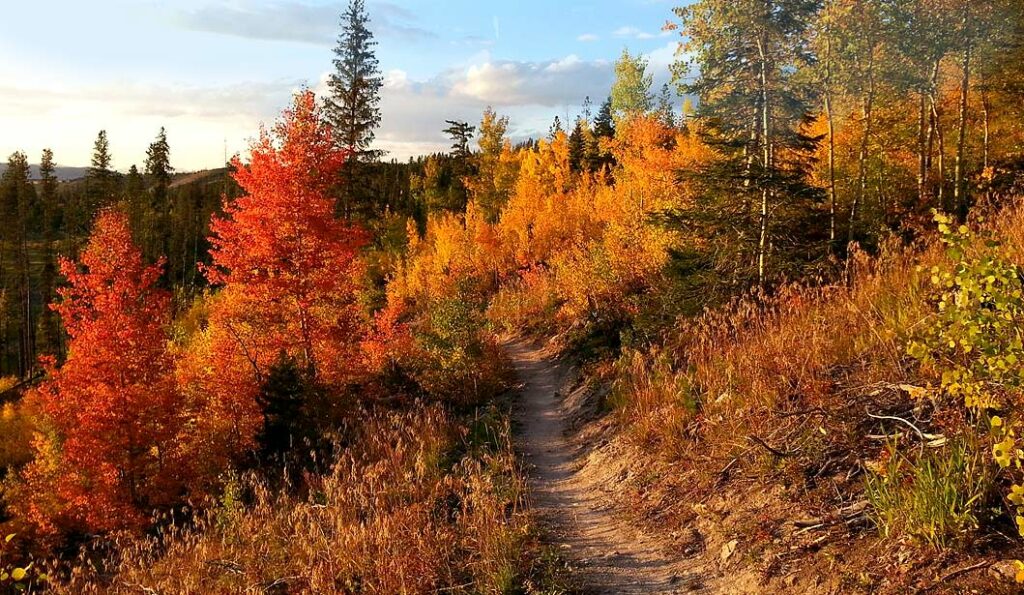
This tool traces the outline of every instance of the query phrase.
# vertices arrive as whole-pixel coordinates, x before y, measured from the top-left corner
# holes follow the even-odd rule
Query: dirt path
[[[676,559],[666,554],[658,541],[640,532],[614,516],[608,497],[594,474],[578,470],[573,446],[565,435],[568,416],[557,393],[565,379],[568,367],[543,354],[541,349],[526,341],[506,342],[506,351],[514,362],[521,385],[517,406],[518,445],[530,468],[530,485],[534,508],[538,513],[548,540],[577,568],[575,580],[587,593],[639,594],[644,593],[688,593],[706,590],[696,561]]]

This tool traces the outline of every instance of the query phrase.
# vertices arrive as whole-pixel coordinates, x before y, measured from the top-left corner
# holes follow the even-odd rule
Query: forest
[[[1024,580],[1024,17],[1022,0],[700,0],[665,12],[662,31],[679,43],[668,84],[656,89],[649,59],[623,48],[606,97],[579,97],[578,117],[554,120],[542,138],[515,138],[509,117],[490,107],[475,121],[439,121],[451,150],[398,162],[375,148],[384,80],[375,53],[373,4],[350,0],[342,13],[327,94],[305,89],[221,169],[178,173],[166,130],[156,131],[142,166],[116,172],[106,131],[99,131],[84,177],[59,179],[54,153],[9,155],[0,192],[0,593],[659,593],[668,592],[791,593],[1017,592]],[[617,528],[595,537],[572,508]],[[561,423],[541,436],[543,415]],[[567,452],[553,469],[550,448]]]

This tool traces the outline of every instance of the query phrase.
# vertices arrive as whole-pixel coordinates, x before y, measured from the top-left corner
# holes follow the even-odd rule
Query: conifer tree
[[[334,71],[329,80],[330,96],[325,100],[326,116],[332,126],[336,146],[351,153],[341,172],[343,180],[340,190],[341,194],[337,210],[346,217],[357,213],[367,215],[370,197],[366,196],[366,176],[370,170],[364,165],[379,159],[381,152],[370,149],[381,120],[379,104],[383,80],[375,53],[376,42],[368,27],[369,19],[364,0],[350,0],[348,6],[341,16],[341,30],[335,50]]]
[[[569,154],[570,165],[573,171],[581,171],[586,168],[586,140],[584,128],[585,126],[585,121],[582,117],[577,119],[574,127],[568,138]]]
[[[108,137],[106,130],[100,130],[94,145],[94,150],[90,167],[87,172],[86,180],[87,188],[87,202],[85,206],[86,212],[82,214],[89,220],[100,209],[113,203],[115,188],[115,175],[112,169],[112,158],[110,154]]]
[[[659,120],[668,128],[674,128],[676,125],[673,102],[671,92],[669,85],[666,82],[662,87],[659,95],[657,108],[656,112]]]
[[[698,72],[692,82],[680,84],[680,91],[700,97],[699,116],[707,120],[708,142],[717,147],[725,158],[713,171],[702,172],[696,181],[707,186],[702,194],[711,219],[721,218],[722,229],[739,230],[740,237],[729,243],[730,254],[722,260],[734,282],[750,276],[762,288],[769,278],[768,254],[778,250],[793,237],[774,228],[775,220],[807,229],[810,225],[799,222],[813,210],[808,207],[818,196],[806,181],[812,160],[808,157],[817,140],[802,135],[802,126],[808,121],[813,92],[796,74],[812,59],[806,34],[818,6],[817,0],[703,0],[676,11],[683,19],[683,34],[692,59],[672,66],[677,81],[685,79],[696,64]]]
[[[615,135],[615,121],[613,115],[612,98],[610,95],[602,105],[594,122],[594,141],[592,146],[594,169],[598,169],[603,166],[613,164],[614,160],[611,154],[606,150],[602,149],[600,145],[601,139],[613,139]]]
[[[143,211],[145,213],[141,232],[143,251],[148,260],[154,260],[160,256],[170,254],[170,239],[173,227],[171,219],[172,209],[169,198],[169,188],[174,170],[170,163],[170,149],[165,130],[162,126],[157,137],[147,150],[145,165],[146,184],[149,189],[149,200]]]

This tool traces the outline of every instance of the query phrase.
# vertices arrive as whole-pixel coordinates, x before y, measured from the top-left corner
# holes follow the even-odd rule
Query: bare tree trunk
[[[760,60],[760,79],[762,99],[761,114],[763,157],[763,161],[765,170],[760,209],[759,236],[757,262],[758,260],[758,287],[764,290],[766,283],[766,254],[768,246],[769,224],[769,205],[771,196],[771,188],[773,181],[772,144],[768,76],[767,69],[766,42],[761,36],[758,40],[758,48]]]
[[[920,93],[919,104],[918,153],[918,172],[917,177],[919,206],[927,203],[926,189],[926,185],[928,166],[926,136],[926,124],[927,120],[926,111],[927,96],[923,88]]]
[[[830,204],[829,219],[829,251],[835,251],[836,229],[836,214],[837,204],[835,174],[835,140],[834,117],[832,106],[832,90],[831,86],[832,72],[832,47],[831,28],[829,27],[826,34],[825,82],[824,87],[824,106],[828,128],[828,139],[829,197]]]
[[[937,57],[933,63],[933,67],[928,96],[929,121],[927,137],[927,143],[925,155],[925,172],[926,178],[931,176],[933,159],[935,140],[939,123],[938,123],[936,104],[937,100],[938,78],[941,60],[941,57]]]
[[[941,126],[940,114],[938,110],[937,102],[933,100],[932,107],[932,115],[934,122],[934,131],[938,147],[937,158],[938,177],[937,196],[937,202],[942,208],[947,213],[951,211],[950,205],[946,204],[945,187],[945,150],[944,135]]]
[[[983,124],[983,170],[987,170],[989,167],[989,120],[990,116],[988,98],[983,83],[982,88],[982,102]]]
[[[969,200],[964,169],[968,105],[970,66],[972,43],[969,28],[970,6],[970,0],[963,0],[962,33],[964,37],[964,44],[962,64],[963,73],[961,79],[957,147],[954,170],[954,203],[960,222],[966,221],[969,205]]]
[[[873,43],[868,52],[867,75],[867,89],[862,101],[862,117],[864,128],[859,151],[858,162],[858,190],[851,205],[848,234],[848,245],[854,242],[855,228],[858,212],[858,207],[864,204],[867,191],[868,178],[867,169],[867,161],[870,139],[872,131],[873,108],[875,91],[874,72],[875,47]]]

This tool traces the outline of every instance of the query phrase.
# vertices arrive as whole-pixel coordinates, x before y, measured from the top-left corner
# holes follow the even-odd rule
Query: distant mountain
[[[84,177],[88,169],[87,167],[56,166],[55,173],[59,181],[68,181],[78,179]],[[33,163],[30,167],[30,175],[32,179],[40,179],[39,166]],[[7,163],[0,163],[0,176],[7,170]]]
[[[179,186],[199,182],[214,182],[219,181],[229,172],[228,168],[219,168],[193,172],[176,172],[172,178],[171,187]],[[89,168],[84,167],[57,166],[55,172],[58,180],[67,182],[84,179]],[[34,180],[39,180],[39,165],[33,164],[30,167],[30,177]],[[7,170],[7,163],[0,163],[0,176]]]

